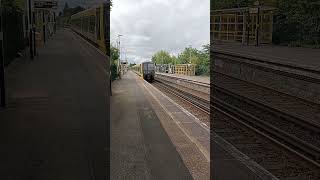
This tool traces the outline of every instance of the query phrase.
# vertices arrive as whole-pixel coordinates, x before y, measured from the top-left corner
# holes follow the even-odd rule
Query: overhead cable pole
[[[191,65],[191,51],[192,45],[189,45],[189,62]]]
[[[121,72],[119,72],[119,70],[121,67],[120,68],[121,64],[121,42],[119,41],[121,41],[120,37],[124,35],[118,34],[119,42],[119,55],[118,66],[117,70],[118,68],[118,73],[120,80],[121,78]]]

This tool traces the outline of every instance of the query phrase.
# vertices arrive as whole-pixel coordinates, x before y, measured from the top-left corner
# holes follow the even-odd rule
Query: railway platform
[[[233,179],[240,180],[279,180],[269,172],[245,155],[239,151],[233,146],[217,134],[212,131],[211,138],[211,157],[212,161],[211,166],[212,171],[211,178],[215,180],[224,180],[228,179],[233,180]]]
[[[19,180],[28,179],[69,179],[86,180],[90,179],[103,180],[107,179],[106,174],[106,126],[109,108],[106,102],[109,83],[105,69],[107,61],[105,57],[100,54],[76,35],[67,30],[59,30],[43,47],[38,49],[38,56],[33,60],[26,58],[16,59],[6,68],[7,108],[0,110],[0,179],[15,179]]]
[[[212,52],[223,52],[231,54],[243,56],[252,58],[256,58],[264,60],[264,61],[274,63],[296,67],[303,68],[314,71],[320,71],[319,59],[320,55],[320,51],[317,49],[297,47],[274,46],[272,45],[261,45],[257,47],[255,46],[247,46],[239,44],[221,43],[212,45]]]
[[[111,179],[125,179],[131,176],[137,179],[209,179],[210,172],[209,165],[209,153],[210,149],[209,132],[209,128],[200,123],[197,119],[163,94],[157,89],[129,70],[122,79],[114,82],[112,87],[113,95],[111,98],[111,150]]]

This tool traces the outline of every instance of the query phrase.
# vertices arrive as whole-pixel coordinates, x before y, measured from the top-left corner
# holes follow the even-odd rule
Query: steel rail
[[[181,90],[175,87],[157,80],[155,80],[156,84],[159,85],[168,92],[182,99],[186,102],[196,107],[207,114],[210,115],[210,101],[204,100],[194,95]]]
[[[289,63],[281,63],[274,61],[270,60],[270,58],[261,57],[259,58],[256,56],[246,54],[242,54],[230,51],[214,49],[210,51],[213,53],[213,57],[219,57],[219,55],[227,56],[235,58],[244,59],[252,62],[256,62],[266,64],[273,65],[279,67],[284,67],[290,69],[298,70],[312,73],[320,75],[320,71],[308,66],[302,67],[301,65],[299,66],[295,64]],[[284,58],[271,57],[277,59],[282,59],[287,60]],[[234,59],[229,59],[232,60],[237,61]]]
[[[217,110],[223,111],[227,114],[231,114],[232,116],[231,118],[238,122],[253,130],[257,133],[262,135],[268,139],[295,154],[304,159],[318,168],[320,168],[320,149],[299,139],[280,129],[271,124],[267,123],[261,119],[254,116],[238,108],[223,101],[216,97],[213,97],[213,108]]]
[[[172,79],[176,79],[180,81],[183,81],[191,83],[202,86],[207,87],[207,88],[210,87],[210,83],[207,83],[194,80],[187,79],[178,77],[168,76],[161,74],[157,74],[156,72],[156,75],[170,77]]]
[[[242,99],[240,100],[248,104],[256,107],[270,113],[277,115],[278,117],[282,117],[286,120],[290,121],[298,125],[316,132],[316,133],[320,133],[320,124],[317,124],[313,122],[309,121],[305,119],[299,118],[295,116],[284,112],[276,108],[271,107],[266,105],[261,102],[255,101],[249,98],[235,93],[225,88],[221,87],[217,85],[213,85],[212,87],[214,92],[216,90],[222,93],[236,98],[237,99]]]

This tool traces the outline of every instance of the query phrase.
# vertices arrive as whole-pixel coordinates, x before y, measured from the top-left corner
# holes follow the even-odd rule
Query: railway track
[[[320,76],[320,71],[318,68],[288,63],[283,63],[286,60],[282,60],[282,63],[277,62],[277,58],[275,57],[265,58],[234,53],[230,52],[212,51],[212,56],[216,59],[211,71],[215,74],[222,74],[242,81],[246,81],[249,83],[253,83],[259,86],[264,86],[277,92],[282,93],[299,98],[310,103],[319,105],[320,101],[319,100]],[[307,89],[304,87],[310,87]]]
[[[170,76],[171,79],[173,79],[177,80],[191,83],[199,85],[205,87],[210,88],[210,84],[203,82],[193,80],[189,79],[187,79],[176,77]],[[158,74],[156,75],[158,76],[162,76],[164,75]]]
[[[180,89],[177,87],[163,81],[155,80],[153,84],[155,86],[166,92],[171,94],[179,98],[185,102],[198,109],[208,115],[210,115],[210,101],[203,99],[185,91]]]
[[[295,169],[301,169],[294,175],[297,176],[304,173],[313,172],[311,176],[316,178],[309,178],[314,179],[320,178],[320,174],[314,173],[320,171],[320,151],[319,146],[313,144],[317,139],[320,144],[319,129],[306,122],[287,115],[275,109],[263,105],[253,101],[245,97],[240,96],[216,85],[213,88],[213,102],[214,116],[217,112],[226,116],[240,127],[245,130],[257,135],[262,139],[268,140],[268,142],[273,144],[275,148],[286,152],[283,156],[287,156],[285,162],[293,162]],[[214,118],[214,123],[213,130],[225,134],[225,132],[238,127],[227,128],[228,122],[221,126],[221,122],[219,123],[221,116],[218,118]],[[282,165],[283,168],[269,168],[268,164],[264,164],[263,166],[272,173],[277,174],[278,177],[288,177],[288,175],[278,173],[281,171],[276,172],[277,170],[286,171],[286,165]],[[251,139],[256,137],[255,136],[251,136],[242,131],[241,133],[234,133],[233,138],[243,135],[246,137],[239,141],[252,141],[254,145],[257,141]],[[260,146],[260,153],[267,154],[271,152],[274,154],[279,154],[272,149],[264,150],[264,146]],[[257,161],[260,161],[254,154],[248,157],[251,157]],[[243,152],[246,147],[237,146]],[[307,165],[304,167],[299,165],[300,161]],[[276,161],[277,156],[270,158]],[[233,142],[233,144],[237,144],[237,142]],[[224,137],[228,139],[231,137]],[[280,164],[284,163],[278,162]]]
[[[241,152],[247,156],[279,179],[302,179],[315,180],[320,178],[319,168],[313,164],[296,155],[296,154],[281,146],[281,142],[277,141],[260,130],[245,122],[242,118],[238,117],[233,113],[230,115],[226,109],[220,109],[214,105],[213,110],[214,125],[212,130],[224,139],[230,143]]]
[[[317,93],[315,93],[320,83],[320,71],[311,67],[304,67],[291,64],[278,63],[276,59],[265,59],[260,57],[243,55],[225,51],[211,51],[213,57],[216,59],[215,66],[211,66],[215,77],[211,99],[213,103],[212,108],[213,123],[212,130],[231,143],[238,149],[280,179],[320,179],[320,126],[316,118],[317,108]],[[287,86],[280,84],[281,80],[288,82]],[[301,86],[315,88],[308,90]],[[293,83],[302,83],[297,85]],[[231,91],[228,89],[235,89]]]

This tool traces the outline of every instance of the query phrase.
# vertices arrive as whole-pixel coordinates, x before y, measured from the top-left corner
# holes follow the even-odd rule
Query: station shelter
[[[239,42],[243,44],[251,44],[257,42],[257,38],[259,44],[268,44],[272,43],[273,21],[273,16],[276,10],[276,8],[268,6],[262,6],[258,7],[247,7],[227,9],[222,9],[212,10],[210,13],[210,33],[212,42],[217,42],[221,41],[226,42]]]

